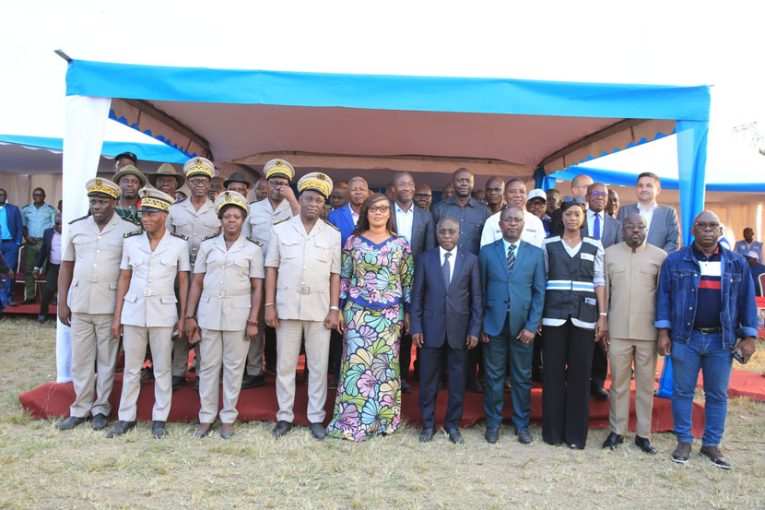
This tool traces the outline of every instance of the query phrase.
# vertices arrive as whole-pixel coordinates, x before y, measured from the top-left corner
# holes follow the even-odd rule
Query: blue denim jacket
[[[700,266],[694,255],[692,245],[669,254],[663,264],[660,275],[657,294],[657,306],[655,327],[661,329],[670,329],[670,336],[673,342],[687,343],[694,325],[700,274]],[[732,349],[740,337],[757,337],[757,311],[753,282],[748,265],[742,256],[720,246],[722,278],[721,279],[722,309],[721,313],[722,341],[725,348]]]

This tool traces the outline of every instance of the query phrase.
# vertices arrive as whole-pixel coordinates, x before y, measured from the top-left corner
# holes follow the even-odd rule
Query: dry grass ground
[[[271,439],[269,423],[241,424],[234,439],[225,442],[216,435],[198,442],[188,434],[189,425],[171,424],[169,438],[159,441],[152,439],[145,423],[123,438],[108,440],[85,425],[65,434],[54,430],[52,421],[32,421],[19,409],[18,394],[54,378],[54,326],[39,327],[30,319],[5,319],[0,325],[0,508],[298,508],[586,508],[765,508],[765,484],[761,482],[765,465],[765,405],[741,399],[732,401],[723,448],[735,466],[729,473],[718,469],[695,453],[687,466],[674,465],[668,457],[675,443],[672,434],[656,434],[654,440],[661,453],[655,457],[646,456],[629,444],[609,453],[598,448],[608,432],[592,430],[586,451],[575,451],[543,445],[539,428],[534,428],[534,445],[524,448],[511,437],[511,428],[503,428],[499,444],[492,446],[483,441],[481,426],[463,432],[467,443],[458,447],[441,437],[428,444],[419,444],[414,428],[357,445],[330,439],[320,443],[311,439],[306,429],[298,429],[279,442]],[[765,370],[765,355],[761,351],[748,369]]]

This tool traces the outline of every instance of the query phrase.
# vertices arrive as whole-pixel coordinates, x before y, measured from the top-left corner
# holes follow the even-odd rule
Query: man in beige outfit
[[[70,416],[56,425],[58,430],[69,430],[84,422],[90,413],[93,417],[93,430],[100,430],[106,428],[111,408],[109,400],[112,389],[119,342],[111,333],[124,234],[136,229],[134,224],[121,218],[115,211],[120,191],[118,184],[106,179],[96,178],[87,182],[86,187],[91,215],[70,222],[68,239],[65,244],[59,276],[59,295],[58,314],[62,324],[71,325],[72,341],[72,371],[75,399],[70,408]],[[94,379],[98,397],[94,396]]]
[[[609,326],[610,344],[608,353],[611,369],[610,411],[609,420],[611,432],[603,444],[603,448],[613,449],[622,442],[629,420],[631,374],[634,360],[636,387],[635,406],[637,419],[635,444],[646,453],[655,455],[656,451],[650,442],[651,422],[655,375],[657,360],[657,332],[654,326],[656,293],[660,269],[668,253],[646,242],[647,228],[646,220],[636,213],[631,213],[625,218],[622,231],[624,241],[608,248],[605,253],[605,269],[609,302]]]
[[[339,311],[340,259],[341,255],[340,234],[337,228],[323,221],[319,216],[332,189],[332,182],[328,176],[315,171],[304,176],[298,183],[301,210],[299,215],[275,225],[272,232],[266,259],[265,321],[277,331],[277,368],[276,389],[278,404],[277,423],[271,434],[280,438],[292,428],[295,391],[295,373],[303,336],[305,340],[306,362],[309,370],[308,387],[308,417],[312,435],[319,440],[327,437],[324,425],[330,331],[338,327]]]

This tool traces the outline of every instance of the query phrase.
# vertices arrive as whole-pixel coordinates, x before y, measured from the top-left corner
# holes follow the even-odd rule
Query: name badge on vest
[[[594,255],[592,254],[587,253],[583,253],[580,255],[582,260],[593,261],[594,261]]]
[[[585,304],[594,306],[597,304],[597,300],[594,298],[590,298],[588,297],[584,299],[585,303]]]

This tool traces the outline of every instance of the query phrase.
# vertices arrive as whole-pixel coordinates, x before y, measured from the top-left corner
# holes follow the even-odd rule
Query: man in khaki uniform
[[[654,455],[656,451],[650,442],[651,423],[657,352],[657,332],[654,326],[656,310],[656,294],[660,270],[667,253],[663,250],[646,242],[648,228],[645,219],[637,213],[631,213],[625,218],[622,230],[624,241],[609,247],[605,253],[605,270],[608,289],[610,342],[608,353],[611,369],[610,411],[609,420],[611,432],[603,444],[603,448],[614,448],[623,441],[623,434],[627,431],[630,403],[630,386],[633,362],[634,361],[636,386],[635,403],[637,423],[635,444],[643,451]]]
[[[115,211],[120,191],[117,184],[106,179],[97,178],[87,182],[86,186],[91,214],[70,223],[69,235],[65,245],[59,275],[59,294],[58,315],[62,323],[71,327],[72,339],[72,375],[75,394],[75,399],[70,408],[70,416],[55,426],[60,430],[70,430],[85,421],[89,413],[93,415],[93,430],[100,430],[106,427],[111,409],[109,399],[112,389],[119,341],[111,333],[124,234],[135,229],[135,225],[121,218]],[[94,397],[94,378],[98,397]]]
[[[332,189],[332,180],[318,171],[304,176],[298,183],[301,210],[299,215],[274,226],[265,264],[266,268],[265,321],[277,330],[277,370],[276,389],[279,406],[276,425],[272,432],[275,437],[281,437],[292,428],[295,390],[295,373],[303,336],[305,340],[306,362],[309,370],[308,387],[308,416],[311,432],[316,439],[327,437],[324,425],[330,331],[336,328],[339,320],[340,232],[319,217]]]
[[[173,205],[170,209],[167,219],[167,229],[171,232],[178,235],[187,236],[190,262],[193,266],[199,246],[203,239],[218,233],[220,229],[220,222],[214,209],[213,201],[209,199],[208,193],[215,166],[210,160],[200,157],[195,157],[186,162],[184,169],[186,181],[192,193],[188,199]],[[176,390],[184,384],[188,365],[189,343],[179,336],[175,336],[173,342],[173,354],[172,379],[173,389]],[[200,354],[196,348],[197,368],[199,364],[198,358]],[[198,376],[194,386],[198,387]]]
[[[169,208],[175,199],[157,189],[143,188],[140,192],[142,229],[128,234],[125,239],[117,292],[117,300],[112,328],[113,335],[118,338],[124,325],[123,344],[125,355],[125,365],[119,411],[119,420],[106,436],[111,438],[123,434],[135,426],[140,385],[140,371],[148,343],[151,348],[155,381],[155,402],[153,412],[152,434],[158,439],[166,435],[166,423],[170,410],[172,395],[171,357],[173,329],[184,338],[183,317],[179,317],[177,304],[180,300],[180,309],[185,309],[190,268],[188,246],[185,236],[169,232],[165,227]],[[177,276],[179,284],[179,300],[175,296],[174,285]]]
[[[263,253],[267,254],[272,231],[274,224],[288,219],[299,213],[300,207],[289,184],[294,177],[294,169],[290,163],[282,159],[275,159],[267,162],[264,167],[264,174],[270,188],[270,193],[266,199],[250,204],[249,214],[246,220],[245,231],[252,239],[262,243]],[[246,371],[242,381],[242,388],[247,389],[262,385],[264,381],[263,368],[264,341],[268,342],[268,337],[274,342],[272,329],[264,335],[265,328],[262,328],[255,339],[250,342]],[[275,358],[275,352],[270,357]],[[261,310],[261,322],[263,318]],[[276,362],[272,359],[267,361]]]

